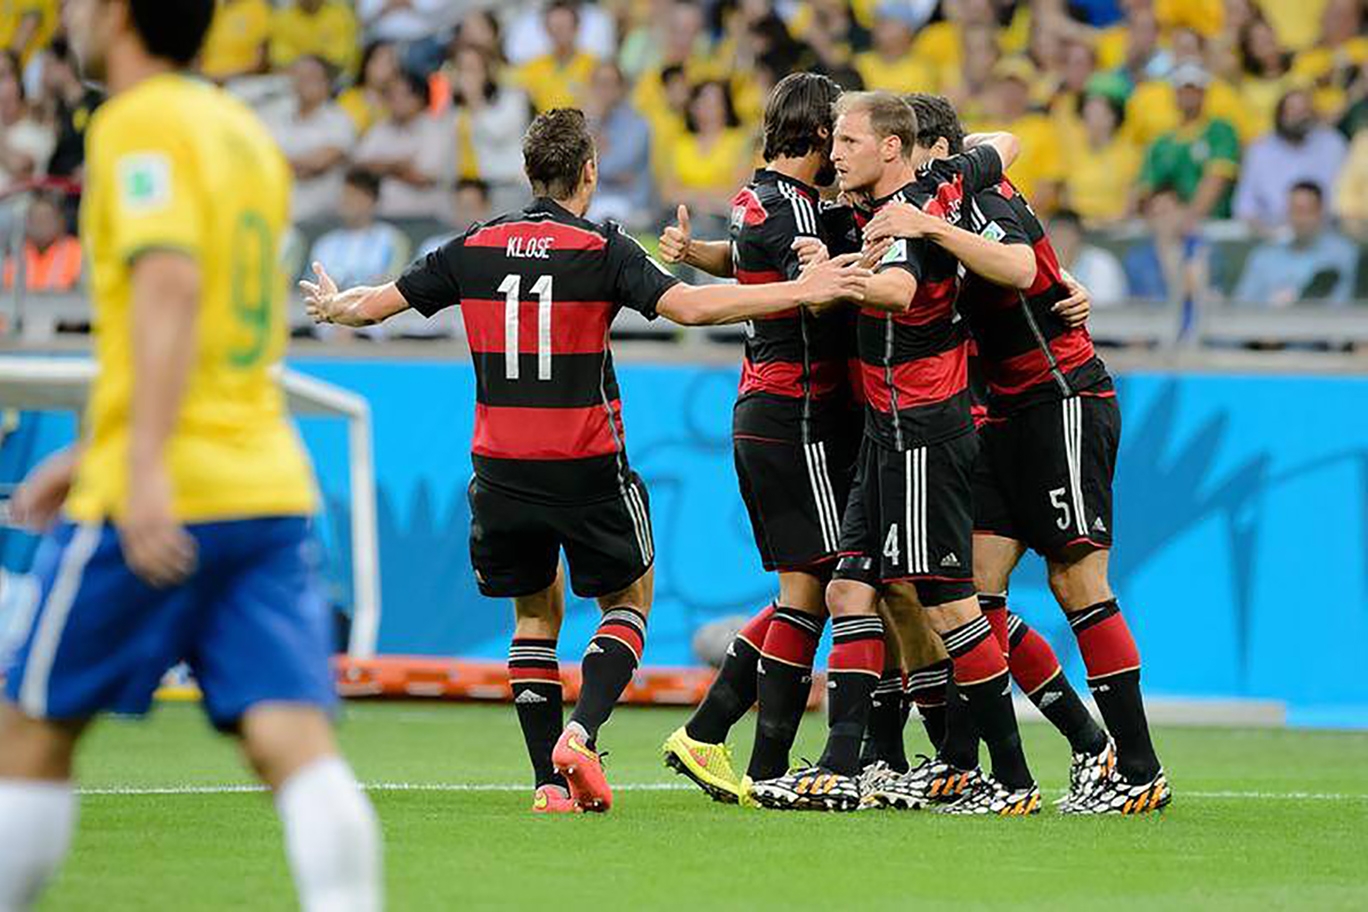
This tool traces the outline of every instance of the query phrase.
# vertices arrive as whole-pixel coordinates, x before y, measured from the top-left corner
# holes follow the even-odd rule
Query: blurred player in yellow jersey
[[[78,738],[91,719],[102,712],[143,713],[164,671],[183,660],[192,666],[213,724],[239,738],[249,763],[274,792],[301,904],[307,910],[376,910],[381,904],[379,836],[373,811],[337,751],[328,717],[336,700],[329,672],[329,617],[317,584],[310,524],[316,497],[310,466],[290,422],[274,370],[285,346],[284,287],[277,266],[281,237],[287,225],[290,182],[287,165],[254,114],[227,95],[180,73],[197,55],[213,14],[214,0],[178,0],[172,15],[162,0],[73,0],[66,5],[67,31],[89,77],[106,82],[111,96],[90,125],[82,229],[92,269],[98,375],[88,409],[85,440],[41,465],[16,493],[11,506],[20,519],[48,531],[35,563],[41,595],[28,632],[6,676],[5,700],[0,702],[0,912],[29,908],[67,851],[76,812],[71,763]]]

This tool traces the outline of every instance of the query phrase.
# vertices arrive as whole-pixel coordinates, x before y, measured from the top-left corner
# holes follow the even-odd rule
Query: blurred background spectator
[[[288,0],[274,14],[271,21],[269,53],[272,67],[279,71],[288,68],[300,57],[311,55],[324,59],[339,73],[350,74],[357,63],[358,48],[358,24],[351,6],[343,0]]]
[[[728,83],[713,79],[695,86],[690,96],[685,117],[685,129],[674,136],[668,155],[661,196],[671,204],[684,203],[699,216],[722,221],[725,231],[725,222],[730,213],[730,200],[747,177],[753,158],[753,136],[741,128]],[[715,236],[719,231],[718,225],[708,225],[707,230]]]
[[[540,112],[556,108],[582,106],[590,78],[597,61],[594,55],[579,47],[579,7],[573,0],[554,0],[546,9],[544,25],[551,46],[546,53],[533,58],[520,66],[515,80],[527,93],[534,107]]]
[[[29,291],[64,292],[73,290],[79,283],[82,271],[82,251],[80,241],[68,230],[62,196],[43,193],[36,195],[31,202],[26,215],[23,247],[20,255],[23,260],[23,285]],[[15,257],[11,255],[5,260],[4,283],[6,289],[13,288],[17,278]]]
[[[1189,207],[1191,219],[1198,220],[1209,217],[1226,218],[1230,216],[1232,187],[1239,170],[1240,142],[1234,127],[1226,119],[1209,117],[1203,112],[1211,75],[1197,63],[1183,63],[1171,75],[1180,120],[1178,126],[1161,134],[1148,148],[1141,176],[1142,187],[1145,191],[1174,190],[1180,201]]]
[[[495,62],[488,51],[473,44],[457,46],[451,80],[457,174],[462,179],[477,179],[485,183],[497,209],[502,211],[516,207],[528,194],[520,153],[522,136],[530,120],[528,99],[520,90],[500,84],[495,68]]]
[[[441,201],[440,184],[454,176],[453,159],[454,132],[450,123],[429,114],[430,97],[427,79],[412,72],[405,72],[387,82],[385,89],[386,116],[366,133],[355,150],[353,163],[380,179],[378,214],[386,219],[435,217],[440,211]]]
[[[357,168],[346,173],[337,211],[341,225],[322,235],[314,244],[309,255],[309,263],[320,262],[340,286],[375,283],[384,280],[403,267],[410,251],[410,245],[402,232],[394,226],[377,219],[380,183],[372,172]]]
[[[1234,294],[1235,303],[1248,306],[1281,307],[1316,300],[1339,304],[1348,303],[1356,278],[1358,251],[1355,245],[1330,227],[1326,215],[1323,189],[1312,180],[1294,183],[1288,193],[1286,208],[1289,238],[1260,245],[1251,254]]]
[[[467,231],[474,225],[490,218],[497,211],[493,208],[489,186],[479,179],[463,178],[457,181],[451,193],[450,229],[425,238],[417,247],[417,256],[425,256]]]
[[[291,68],[294,93],[288,108],[267,122],[294,172],[293,217],[296,222],[317,221],[336,211],[339,204],[348,153],[355,141],[355,129],[350,118],[332,99],[331,67],[321,56],[305,55],[296,59]]]
[[[1132,244],[1124,255],[1123,261],[1129,295],[1133,298],[1151,302],[1191,301],[1206,296],[1207,288],[1209,246],[1192,230],[1188,212],[1176,190],[1164,188],[1150,194],[1144,206],[1145,219],[1148,237]]]
[[[1280,226],[1285,221],[1290,188],[1296,184],[1310,181],[1327,194],[1334,185],[1346,154],[1346,141],[1339,131],[1320,122],[1314,109],[1310,91],[1296,89],[1283,96],[1276,107],[1274,131],[1261,137],[1250,145],[1242,166],[1234,203],[1234,215],[1259,227],[1270,228]]]
[[[17,73],[0,70],[0,193],[15,184],[44,174],[56,143],[52,128],[35,120],[26,100],[23,85]]]
[[[385,41],[373,41],[364,48],[359,63],[359,80],[339,96],[338,103],[352,120],[358,135],[364,134],[379,120],[383,117],[386,110],[385,91],[389,83],[398,76],[400,70],[398,50],[395,44]]]
[[[201,56],[201,69],[204,75],[221,84],[235,78],[261,73],[268,67],[267,47],[271,36],[272,6],[265,0],[219,0],[218,7]]]
[[[627,98],[627,87],[623,73],[616,63],[604,62],[595,68],[586,102],[586,111],[599,154],[599,186],[588,215],[593,219],[613,218],[633,228],[647,227],[652,206],[650,129],[644,118],[634,110]]]
[[[1114,306],[1125,301],[1127,297],[1127,282],[1124,269],[1115,254],[1088,242],[1083,233],[1083,226],[1079,214],[1071,210],[1061,209],[1049,221],[1049,234],[1061,265],[1091,292],[1094,305],[1100,307]]]
[[[92,116],[103,100],[103,93],[80,79],[74,56],[64,39],[55,41],[47,53],[42,72],[44,103],[48,109],[44,116],[54,127],[54,146],[48,162],[47,174],[80,180],[83,174],[85,134]]]

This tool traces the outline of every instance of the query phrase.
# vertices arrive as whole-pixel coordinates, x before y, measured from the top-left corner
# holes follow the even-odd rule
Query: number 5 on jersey
[[[520,380],[520,339],[521,275],[509,273],[498,287],[498,291],[505,294],[504,345],[506,380]],[[531,286],[530,293],[538,298],[537,321],[537,380],[550,381],[552,377],[552,311],[553,279],[552,275],[543,275]]]

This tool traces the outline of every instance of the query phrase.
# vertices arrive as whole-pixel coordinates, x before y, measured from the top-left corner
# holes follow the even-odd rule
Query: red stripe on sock
[[[1086,667],[1089,679],[1102,678],[1113,674],[1138,668],[1140,664],[1138,649],[1124,618],[1119,612],[1077,633],[1078,645]]]
[[[1005,656],[1010,650],[1008,632],[1008,612],[1005,605],[1000,607],[981,607],[982,613],[989,622],[994,636]]]
[[[633,652],[639,663],[644,649],[644,639],[639,630],[631,624],[609,620],[601,624],[595,634],[595,638],[602,636],[608,637],[623,643]]]
[[[559,669],[536,667],[518,667],[510,666],[508,670],[510,683],[531,682],[542,682],[556,684],[561,684],[561,677]]]
[[[880,675],[884,665],[885,655],[885,647],[882,638],[863,638],[834,644],[831,650],[828,663],[829,672],[867,672],[876,676]]]
[[[1060,663],[1050,644],[1033,629],[1028,628],[1017,644],[1010,649],[1009,664],[1011,674],[1024,692],[1030,694],[1056,676],[1060,670]]]
[[[814,637],[809,631],[788,622],[781,617],[770,624],[761,651],[765,657],[800,667],[811,667],[819,641],[819,637]]]
[[[956,683],[961,686],[975,684],[992,678],[1008,671],[1006,660],[994,637],[987,636],[969,650],[953,659],[953,672]]]
[[[758,651],[762,650],[776,610],[775,606],[771,604],[749,620],[738,632],[737,636],[748,643]]]

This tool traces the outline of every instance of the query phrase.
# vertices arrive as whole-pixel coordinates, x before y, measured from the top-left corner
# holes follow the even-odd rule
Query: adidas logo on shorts
[[[543,703],[547,702],[547,698],[531,690],[524,690],[514,700],[515,704],[528,704]]]
[[[952,552],[944,557],[940,562],[940,566],[945,567],[953,567],[957,568],[961,566],[960,560],[958,559],[957,555]]]

